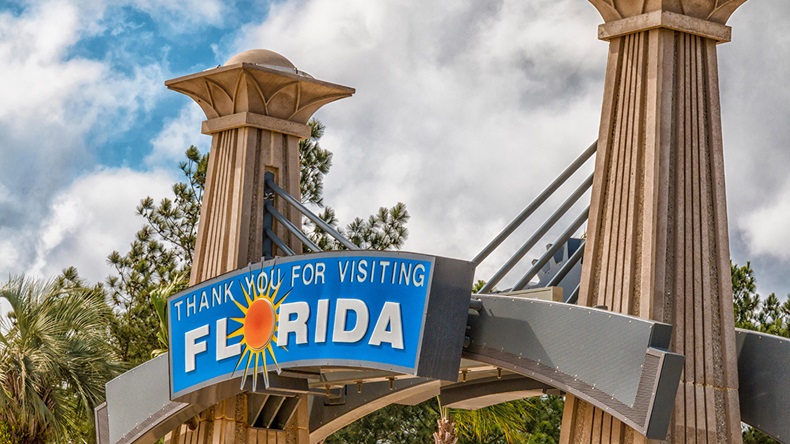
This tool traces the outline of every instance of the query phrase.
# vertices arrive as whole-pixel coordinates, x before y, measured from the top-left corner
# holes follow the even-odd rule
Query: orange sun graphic
[[[234,300],[234,302],[245,316],[231,319],[242,324],[239,328],[230,334],[228,338],[242,336],[241,344],[242,350],[233,373],[237,371],[245,358],[247,358],[243,376],[241,380],[242,389],[249,370],[253,366],[252,390],[256,391],[256,386],[259,362],[262,362],[264,382],[267,389],[269,386],[267,360],[267,351],[273,362],[279,375],[280,369],[275,356],[272,341],[277,342],[276,330],[279,320],[278,309],[290,291],[277,301],[280,284],[273,286],[270,282],[265,292],[260,293],[256,285],[251,285],[252,296],[241,285],[246,301],[246,306]]]

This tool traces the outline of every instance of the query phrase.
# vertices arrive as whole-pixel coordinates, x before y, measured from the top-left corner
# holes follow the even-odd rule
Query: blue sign
[[[262,371],[266,379],[268,371],[301,366],[348,366],[370,368],[416,375],[434,264],[434,257],[403,253],[367,251],[350,251],[318,254],[268,261],[223,275],[168,298],[168,315],[170,350],[171,398],[175,399],[203,387],[236,376],[253,375]]]

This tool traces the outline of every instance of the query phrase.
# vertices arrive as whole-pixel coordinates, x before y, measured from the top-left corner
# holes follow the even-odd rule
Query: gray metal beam
[[[522,278],[513,286],[513,290],[523,290],[537,274],[539,270],[543,268],[554,255],[558,251],[563,248],[574,233],[587,221],[589,212],[589,205],[569,226],[554,242],[532,266]]]
[[[258,417],[253,425],[256,427],[265,429],[272,428],[276,416],[280,408],[284,403],[286,398],[282,396],[269,396],[264,403],[263,407]]]
[[[410,400],[415,398],[424,400],[440,395],[443,405],[456,406],[474,404],[476,408],[494,404],[488,401],[493,397],[504,396],[509,400],[538,395],[551,387],[540,382],[518,375],[509,374],[501,377],[489,377],[450,384],[440,387],[440,382],[422,378],[415,378],[395,380],[391,390],[388,382],[365,383],[359,389],[354,385],[348,385],[343,388],[345,395],[345,403],[330,403],[317,396],[311,398],[310,411],[310,443],[318,443],[333,433],[360,418],[390,404],[411,404]]]
[[[503,296],[478,295],[483,302],[481,313],[469,313],[471,345],[464,353],[465,358],[495,365],[528,377],[517,379],[511,377],[476,380],[442,387],[441,396],[445,403],[483,406],[491,396],[501,395],[513,400],[516,395],[553,387],[573,394],[601,408],[651,438],[665,438],[683,363],[683,356],[666,352],[672,329],[667,325],[595,309],[537,300]],[[364,384],[360,393],[347,387],[346,404],[325,405],[320,399],[314,398],[311,408],[311,442],[317,442],[351,422],[380,408],[411,396],[404,393],[410,390],[426,390],[420,380],[398,381],[391,392],[386,383]],[[608,343],[593,340],[597,333],[611,339]]]
[[[264,209],[268,212],[291,233],[293,234],[313,252],[319,252],[323,250],[312,242],[301,229],[297,228],[291,221],[284,216],[275,208],[271,200],[265,200]]]
[[[288,423],[295,413],[301,400],[301,397],[293,396],[286,398],[277,413],[272,424],[275,429],[285,430]]]
[[[281,188],[274,182],[274,175],[271,173],[265,173],[265,185],[281,198],[294,207],[306,217],[337,240],[343,245],[350,250],[359,250],[360,248],[351,242],[324,221],[310,211],[296,199]]]
[[[248,424],[252,424],[254,426],[259,417],[260,416],[266,402],[270,396],[266,394],[259,394],[251,393],[247,399],[248,403],[247,410],[247,420]]]
[[[581,241],[581,243],[575,252],[569,257],[546,285],[548,287],[558,286],[569,272],[573,269],[583,256],[584,251],[586,244],[586,239]]]
[[[169,400],[168,358],[166,354],[151,360],[119,376],[106,384],[108,431],[108,443],[152,443],[182,423],[199,413],[210,405],[175,402]]]
[[[99,444],[105,444],[110,442],[109,431],[109,420],[107,410],[107,403],[103,402],[94,409],[95,427],[95,432],[96,442]]]
[[[470,313],[469,318],[471,344],[462,354],[465,358],[491,364],[537,380],[569,393],[598,407],[652,439],[665,439],[683,364],[683,356],[668,352],[671,326],[601,310],[560,303],[508,296],[476,295],[483,301],[483,311]]]
[[[482,408],[500,403],[533,396],[539,396],[554,388],[536,380],[513,374],[500,377],[488,377],[450,385],[442,388],[440,396],[442,406],[470,410]]]
[[[742,329],[736,329],[741,420],[782,442],[790,442],[790,339]]]
[[[239,377],[219,382],[210,389],[178,402],[169,400],[169,379],[168,356],[164,354],[145,363],[119,376],[106,384],[106,403],[107,433],[97,434],[98,444],[115,443],[153,443],[170,431],[212,405],[244,391],[251,392],[252,378],[248,377],[242,389]],[[273,373],[269,376],[271,389],[261,393],[289,396],[306,393],[309,389],[305,380],[281,377]],[[96,409],[98,421],[102,421],[105,416],[100,407]],[[262,375],[258,374],[257,386],[263,387]]]
[[[366,415],[391,404],[406,400],[426,391],[438,394],[440,381],[424,378],[409,378],[394,381],[392,389],[390,389],[389,381],[363,384],[359,393],[354,386],[345,386],[346,401],[342,404],[325,404],[323,398],[315,396],[310,398],[310,415],[309,426],[311,443],[321,443],[325,438],[354,421]]]

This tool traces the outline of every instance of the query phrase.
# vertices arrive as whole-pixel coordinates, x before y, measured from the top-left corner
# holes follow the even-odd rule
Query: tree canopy
[[[7,443],[71,442],[93,437],[89,425],[93,420],[93,408],[104,399],[104,384],[121,371],[123,366],[115,357],[108,341],[108,327],[112,314],[100,287],[87,288],[71,267],[57,280],[43,281],[20,277],[12,279],[0,289],[0,296],[10,304],[11,311],[0,319],[0,432],[0,436],[4,435]]]

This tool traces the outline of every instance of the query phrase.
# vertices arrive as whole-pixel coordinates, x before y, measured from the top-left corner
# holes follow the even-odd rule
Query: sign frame
[[[238,380],[245,372],[236,370],[203,379],[199,382],[185,386],[180,381],[176,390],[173,356],[184,350],[185,346],[174,350],[174,304],[232,279],[242,279],[247,275],[265,270],[280,270],[300,264],[367,259],[374,261],[394,261],[430,264],[429,271],[425,273],[424,298],[416,347],[413,366],[403,366],[379,363],[373,360],[321,357],[315,359],[288,361],[280,364],[280,368],[325,367],[336,367],[384,370],[390,372],[451,381],[457,380],[465,332],[475,266],[469,262],[440,257],[400,251],[347,250],[316,253],[278,258],[252,264],[208,280],[169,297],[167,303],[169,355],[168,364],[171,400],[188,401],[217,385],[230,380]],[[317,300],[316,296],[304,291],[299,300]],[[415,319],[407,319],[408,324],[414,326]],[[414,316],[414,313],[403,313],[402,316]],[[376,322],[374,313],[369,322]],[[355,298],[359,296],[359,288],[356,288]],[[181,372],[178,377],[182,377],[187,372]],[[270,366],[268,370],[272,372],[274,368]],[[182,328],[177,332],[184,333]]]

